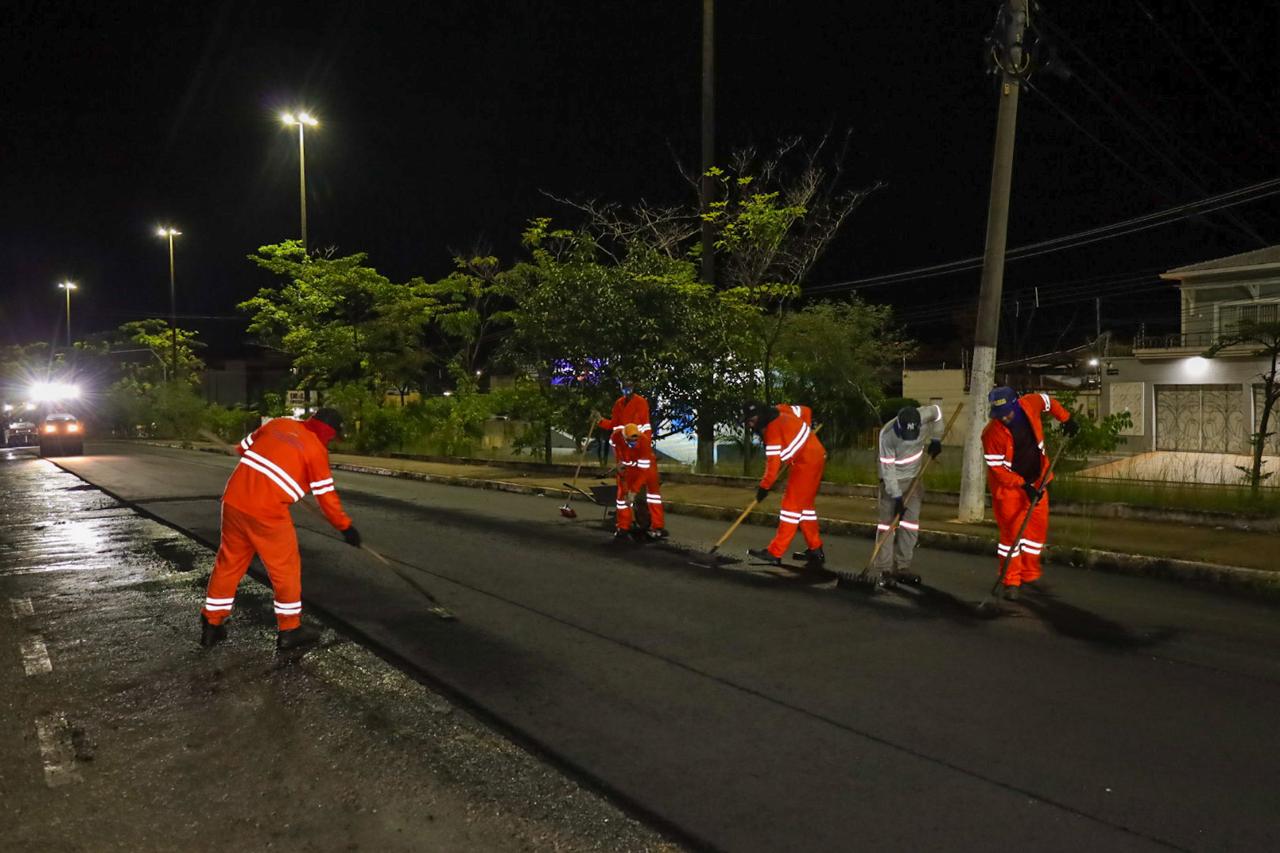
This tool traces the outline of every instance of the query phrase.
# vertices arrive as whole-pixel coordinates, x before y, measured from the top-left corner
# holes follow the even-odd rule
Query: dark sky
[[[617,200],[677,200],[684,191],[671,152],[692,162],[698,151],[700,2],[629,3],[438,0],[428,3],[11,3],[0,10],[0,256],[0,342],[60,336],[62,278],[82,284],[72,307],[77,335],[145,315],[168,314],[167,256],[154,227],[170,221],[185,232],[176,245],[179,314],[226,316],[264,281],[243,257],[258,245],[297,236],[297,138],[278,123],[281,109],[307,108],[323,121],[306,139],[311,243],[364,252],[392,280],[445,274],[452,253],[483,244],[510,261],[522,223],[534,215],[569,215],[539,192]],[[719,150],[800,134],[813,139],[829,128],[854,134],[848,169],[852,182],[888,184],[859,211],[812,280],[816,285],[982,254],[996,107],[994,80],[984,72],[983,46],[997,3],[832,4],[737,1],[717,4]],[[1118,0],[1110,4],[1052,1],[1035,20],[1052,36],[1071,77],[1040,73],[1021,101],[1009,244],[1019,245],[1180,204],[1273,177],[1280,161],[1280,4],[1258,0]],[[1273,197],[1219,214],[1009,266],[1005,289],[1012,304],[1039,284],[1044,302],[1034,332],[1049,340],[1079,310],[1065,341],[1077,344],[1093,330],[1093,295],[1103,295],[1104,328],[1171,322],[1177,300],[1130,276],[1280,241],[1280,203]],[[863,291],[869,299],[892,302],[917,334],[957,351],[973,330],[953,321],[976,297],[979,273],[974,272]],[[236,322],[190,319],[216,344],[239,339]],[[1104,275],[1118,282],[1062,284]]]

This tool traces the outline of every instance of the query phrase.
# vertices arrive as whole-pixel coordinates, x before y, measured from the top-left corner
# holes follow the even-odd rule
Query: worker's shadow
[[[930,586],[899,586],[892,591],[910,601],[920,610],[943,616],[959,624],[972,626],[989,622],[993,613],[1003,618],[1029,617],[1037,619],[1057,634],[1086,642],[1098,647],[1114,651],[1131,651],[1161,644],[1176,636],[1177,629],[1164,627],[1147,631],[1139,631],[1062,600],[1049,591],[1027,593],[1017,602],[993,602],[987,609]]]

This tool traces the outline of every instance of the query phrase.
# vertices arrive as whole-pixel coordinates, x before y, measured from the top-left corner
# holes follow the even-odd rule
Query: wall
[[[966,402],[965,381],[964,371],[959,369],[925,370],[903,369],[903,396],[919,401],[921,405],[936,403],[942,407],[944,422],[950,418],[958,405]],[[962,417],[947,439],[946,444],[958,446],[963,444],[965,428],[968,417]]]
[[[1108,359],[1112,369],[1103,378],[1103,391],[1100,402],[1103,416],[1128,407],[1136,424],[1123,439],[1122,450],[1137,452],[1154,450],[1161,425],[1157,422],[1155,406],[1155,385],[1237,385],[1240,389],[1240,409],[1236,422],[1242,425],[1243,435],[1234,438],[1247,444],[1254,423],[1253,384],[1260,382],[1259,375],[1267,366],[1261,359],[1239,358],[1204,359],[1198,356],[1146,359],[1126,357]]]

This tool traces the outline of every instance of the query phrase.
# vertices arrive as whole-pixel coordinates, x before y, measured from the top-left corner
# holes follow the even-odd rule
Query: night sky
[[[297,235],[297,144],[277,118],[282,109],[307,108],[323,122],[306,140],[311,244],[364,252],[392,280],[446,274],[452,254],[480,247],[512,260],[523,223],[533,215],[572,216],[543,195],[674,202],[687,192],[672,157],[697,162],[701,3],[514,2],[348,3],[46,3],[5,3],[0,48],[5,93],[0,99],[0,343],[61,337],[61,279],[78,281],[72,321],[77,336],[168,311],[167,254],[155,226],[169,222],[186,232],[177,242],[178,313],[223,351],[243,336],[233,306],[266,282],[243,257],[255,247]],[[982,48],[997,3],[831,4],[738,1],[717,5],[718,149],[851,129],[850,181],[888,184],[860,209],[810,284],[819,285],[982,254],[996,104]],[[1035,20],[1052,40],[1067,76],[1041,71],[1021,100],[1009,242],[1011,247],[1170,207],[1274,177],[1280,156],[1280,4],[1250,0],[1119,0],[1115,4],[1054,1]],[[1280,203],[1276,197],[1080,250],[1009,264],[1005,287],[1011,307],[1038,285],[1044,302],[1031,338],[1037,343],[1082,343],[1093,331],[1095,294],[1103,296],[1103,327],[1130,334],[1140,321],[1167,327],[1176,320],[1176,297],[1151,283],[1151,272],[1280,241]],[[973,330],[966,314],[978,291],[978,271],[861,291],[868,299],[890,302],[940,357],[956,358]]]

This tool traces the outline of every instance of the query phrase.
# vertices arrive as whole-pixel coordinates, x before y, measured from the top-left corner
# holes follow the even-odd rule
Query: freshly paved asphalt
[[[1280,850],[1280,750],[1274,731],[1280,708],[1280,609],[1168,584],[1050,566],[1051,593],[996,621],[975,619],[970,605],[986,596],[995,560],[937,551],[917,555],[927,587],[869,597],[755,573],[741,565],[716,571],[692,566],[680,548],[704,549],[724,530],[721,523],[673,516],[673,546],[615,546],[598,527],[598,510],[564,521],[554,500],[339,472],[339,492],[367,540],[431,590],[460,617],[456,623],[433,619],[419,593],[387,569],[347,546],[310,513],[295,510],[304,562],[304,601],[333,615],[407,666],[448,687],[586,777],[698,844],[726,850],[974,849],[1009,850]],[[234,460],[200,453],[115,443],[90,446],[91,457],[59,460],[67,469],[204,540],[217,542],[217,500]],[[826,545],[831,563],[856,568],[869,550],[866,540],[832,538]],[[742,527],[727,552],[765,542],[768,530]]]

